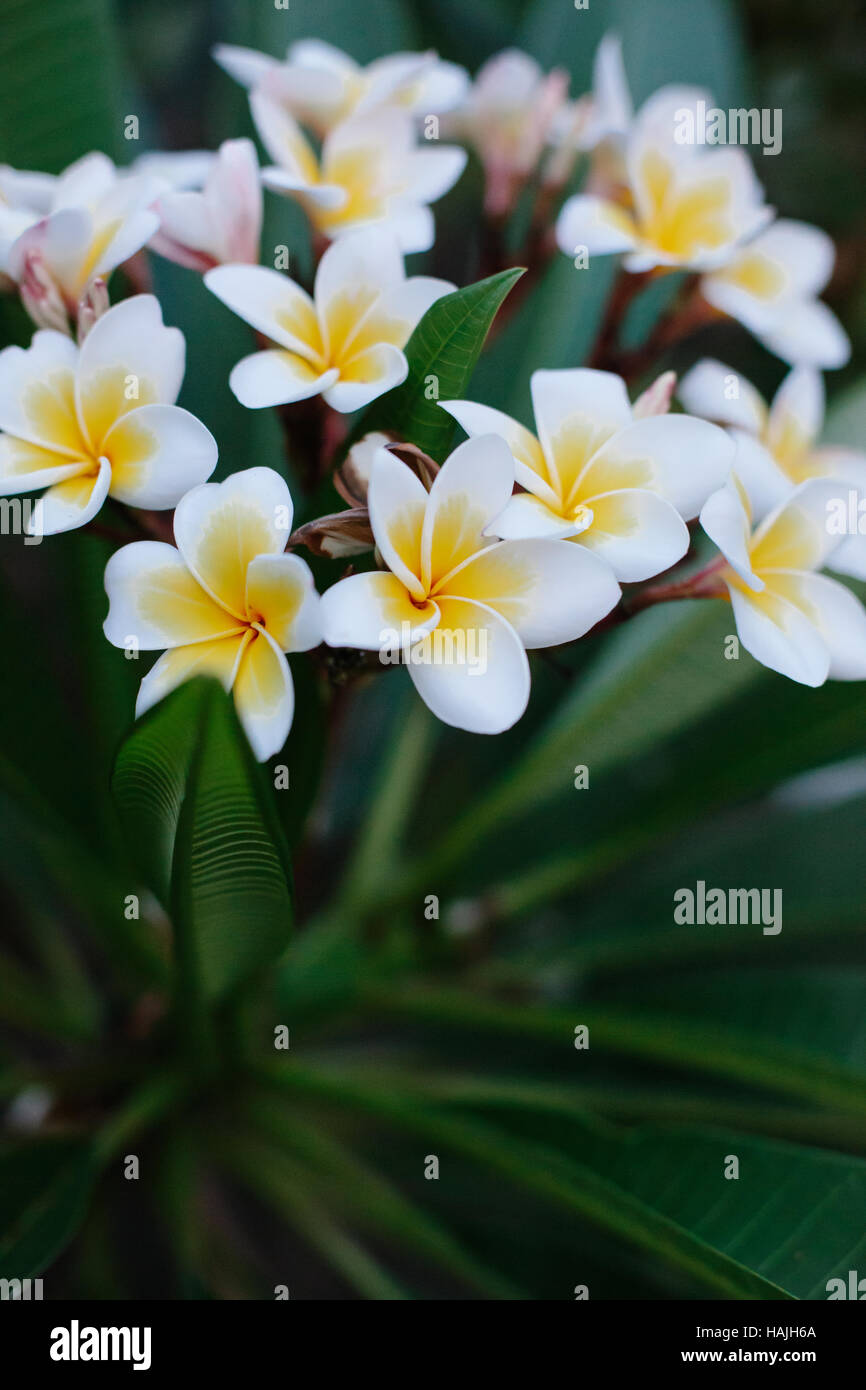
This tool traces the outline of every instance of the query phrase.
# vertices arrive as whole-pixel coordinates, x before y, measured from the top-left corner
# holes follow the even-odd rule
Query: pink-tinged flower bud
[[[89,286],[79,302],[77,317],[78,337],[79,344],[81,344],[96,322],[110,307],[110,301],[106,281],[101,277],[97,277]]]
[[[256,150],[250,139],[224,141],[213,163],[201,191],[181,190],[164,193],[157,205],[161,225],[150,242],[151,248],[168,259],[202,273],[220,264],[258,264],[262,217],[262,194]]]
[[[634,403],[633,412],[635,418],[646,418],[652,416],[668,414],[677,379],[675,371],[668,371],[661,374],[637,399]]]
[[[66,334],[70,333],[69,321],[62,293],[50,274],[40,253],[34,250],[28,253],[25,259],[23,275],[20,286],[21,300],[28,314],[37,327],[44,329],[53,329]]]

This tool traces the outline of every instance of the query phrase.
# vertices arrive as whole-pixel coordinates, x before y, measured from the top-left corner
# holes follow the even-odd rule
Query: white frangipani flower
[[[737,445],[737,471],[756,521],[780,504],[803,481],[816,477],[836,479],[836,498],[844,500],[847,487],[866,499],[866,454],[840,446],[819,444],[825,413],[824,382],[819,372],[804,366],[792,369],[782,382],[769,408],[756,388],[729,367],[713,359],[704,359],[686,374],[677,391],[688,411],[727,426]],[[832,555],[831,568],[866,580],[866,535],[858,532],[844,538]]]
[[[325,138],[319,158],[295,119],[259,88],[251,96],[252,113],[262,142],[276,163],[262,170],[263,183],[271,190],[298,199],[315,229],[330,240],[370,224],[385,225],[396,235],[404,252],[429,250],[436,234],[429,205],[445,194],[457,181],[466,165],[466,152],[457,147],[417,143],[412,119],[406,112],[388,107],[358,114],[335,127]]]
[[[558,245],[568,256],[585,246],[591,256],[626,252],[624,262],[626,270],[640,273],[658,266],[711,269],[728,260],[739,245],[754,236],[772,216],[745,151],[739,148],[684,145],[676,143],[677,114],[710,98],[697,88],[663,87],[638,111],[626,141],[625,162],[630,206],[584,193],[566,200],[555,228]]]
[[[485,207],[490,214],[499,215],[507,211],[520,184],[533,170],[551,138],[554,123],[563,109],[568,86],[568,74],[560,69],[546,74],[534,59],[518,49],[507,49],[489,59],[479,71],[461,107],[448,122],[448,127],[475,148],[485,168],[487,183]]]
[[[20,285],[32,270],[55,286],[67,309],[73,313],[92,280],[105,276],[141,249],[159,227],[159,218],[152,206],[161,189],[160,181],[151,176],[120,172],[106,155],[96,152],[81,158],[56,179],[47,212],[19,235],[10,248],[4,269]]]
[[[405,379],[408,367],[402,350],[417,323],[433,302],[455,289],[451,283],[429,277],[405,277],[402,257],[395,238],[382,231],[371,229],[333,243],[323,255],[316,272],[313,298],[286,276],[268,267],[230,265],[208,271],[204,283],[220,300],[277,346],[242,359],[231,372],[230,387],[243,405],[254,408],[284,404],[320,394],[333,409],[346,413],[362,407]]]
[[[135,542],[118,550],[108,562],[104,579],[111,606],[103,630],[115,646],[165,651],[141,683],[136,706],[137,717],[193,675],[211,675],[232,691],[237,712],[258,760],[265,760],[282,748],[292,723],[295,694],[285,652],[307,651],[321,642],[319,602],[307,564],[284,549],[292,526],[292,501],[286,482],[270,468],[254,467],[232,475],[220,484],[205,484],[190,491],[179,501],[174,519],[175,545],[152,541]]]
[[[845,680],[866,679],[866,612],[857,598],[842,583],[817,573],[827,562],[837,541],[827,530],[827,513],[836,486],[829,480],[812,479],[803,483],[752,532],[748,496],[734,473],[723,487],[708,499],[701,513],[701,524],[728,562],[719,571],[719,583],[727,589],[733,608],[739,640],[762,665],[813,688],[829,678]]]
[[[97,320],[79,349],[66,335],[45,329],[35,333],[29,350],[9,346],[0,355],[0,480],[0,496],[47,490],[41,501],[42,530],[46,535],[84,525],[98,512],[108,494],[125,504],[146,509],[170,509],[188,489],[208,478],[217,462],[217,444],[203,423],[175,404],[184,373],[185,345],[180,330],[163,326],[159,302],[152,296],[138,296],[118,304]]]
[[[226,263],[258,263],[262,216],[262,195],[256,151],[252,140],[238,139],[223,142],[209,169],[202,191],[174,190],[163,194],[156,206],[161,225],[149,244],[151,248],[176,263],[201,271]]]
[[[534,372],[530,381],[538,437],[510,417],[487,406],[466,401],[441,402],[470,436],[495,433],[505,440],[514,458],[516,481],[526,490],[512,498],[494,523],[496,534],[508,539],[544,536],[574,541],[600,555],[621,582],[640,582],[667,569],[685,554],[690,540],[684,520],[696,517],[707,496],[723,482],[735,451],[724,430],[684,415],[635,414],[623,381],[613,373],[580,369]]]
[[[771,352],[792,364],[803,364],[825,369],[845,366],[850,356],[850,342],[836,316],[818,297],[830,279],[835,259],[835,248],[831,238],[819,228],[794,220],[778,219],[757,237],[738,249],[733,258],[701,280],[701,294],[714,308],[744,324]]]
[[[413,471],[384,448],[373,464],[368,499],[371,525],[385,569],[342,579],[322,596],[324,638],[330,645],[382,651],[396,647],[404,654],[412,680],[425,703],[444,722],[472,732],[497,733],[513,725],[525,710],[531,686],[526,649],[556,645],[582,636],[614,607],[621,593],[608,567],[588,552],[555,540],[497,541],[489,534],[510,496],[514,480],[514,462],[502,440],[492,435],[464,442],[448,457],[428,492]]]
[[[450,110],[460,101],[469,83],[465,70],[454,64],[442,61],[435,52],[397,52],[375,60],[364,68],[336,46],[311,38],[290,45],[284,62],[252,49],[231,45],[217,45],[212,56],[228,74],[249,90],[260,89],[293,117],[322,135],[351,115],[386,105],[401,107],[421,117]]]

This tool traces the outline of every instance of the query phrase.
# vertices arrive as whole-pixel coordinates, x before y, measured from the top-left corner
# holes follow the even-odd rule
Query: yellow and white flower
[[[328,248],[318,265],[313,298],[291,280],[270,267],[224,265],[207,272],[204,283],[226,305],[277,346],[242,359],[230,373],[230,387],[243,405],[254,408],[284,404],[320,394],[335,411],[352,412],[404,380],[408,370],[403,348],[417,323],[432,303],[455,288],[451,283],[429,277],[405,277],[402,256],[394,236],[372,229],[341,240]]]
[[[709,494],[723,483],[735,451],[724,430],[687,416],[662,414],[636,417],[622,379],[611,373],[581,369],[534,372],[530,381],[538,436],[499,410],[464,400],[440,403],[470,436],[495,433],[505,440],[514,458],[516,480],[525,491],[513,497],[495,522],[496,533],[506,539],[549,536],[576,542],[607,562],[620,582],[637,582],[667,569],[686,553],[689,538],[685,521],[696,516]]]
[[[767,349],[787,362],[827,369],[844,366],[850,358],[850,342],[836,316],[818,297],[830,279],[835,259],[835,248],[831,238],[819,228],[797,221],[778,219],[757,237],[738,249],[732,259],[701,280],[701,294],[715,308],[745,325]]]
[[[225,140],[210,165],[201,192],[186,188],[168,190],[155,205],[161,224],[150,242],[151,249],[179,264],[202,271],[219,264],[234,263],[258,264],[262,218],[262,194],[256,150],[251,139]]]
[[[159,227],[159,218],[152,206],[163,186],[153,176],[120,172],[106,155],[95,152],[80,159],[55,180],[47,213],[21,233],[9,249],[5,270],[18,283],[24,281],[32,264],[56,287],[68,310],[72,313],[93,279],[104,277],[142,248]]]
[[[782,382],[769,408],[756,388],[729,367],[713,359],[703,359],[683,378],[678,393],[687,410],[727,426],[737,445],[736,471],[749,499],[752,512],[757,521],[782,502],[801,483],[813,477],[837,479],[837,500],[850,489],[866,499],[866,454],[840,446],[819,444],[825,413],[824,380],[816,370],[803,366],[792,369]],[[866,536],[858,533],[847,536],[833,553],[832,569],[866,580]]]
[[[211,675],[232,691],[237,712],[258,760],[265,760],[282,748],[292,723],[295,695],[285,652],[310,650],[321,642],[318,598],[309,568],[299,557],[284,552],[292,523],[292,501],[286,482],[270,468],[254,467],[230,476],[223,483],[198,486],[181,498],[174,516],[175,545],[153,541],[136,542],[119,549],[108,562],[104,580],[110,603],[103,631],[114,646],[164,652],[141,683],[136,705],[137,717],[193,675]]]
[[[485,206],[489,214],[500,215],[508,210],[521,183],[534,169],[551,138],[554,124],[563,111],[568,85],[568,74],[560,69],[546,74],[534,59],[518,49],[507,49],[491,57],[480,69],[461,107],[449,119],[447,128],[474,147],[484,165],[487,183]]]
[[[678,114],[708,100],[707,94],[692,88],[666,87],[654,94],[639,111],[627,136],[625,158],[629,206],[585,193],[566,200],[557,221],[556,234],[559,248],[572,257],[581,246],[594,256],[625,252],[624,265],[627,271],[642,272],[658,267],[681,267],[699,270],[714,268],[729,259],[738,246],[755,235],[772,216],[745,151],[737,147],[711,148],[677,144],[675,136]]]
[[[181,331],[163,326],[159,302],[152,296],[138,296],[118,304],[98,319],[79,349],[65,334],[47,330],[35,332],[30,348],[7,347],[0,358],[0,496],[47,490],[41,500],[42,529],[46,535],[82,526],[98,512],[108,494],[125,504],[146,509],[172,508],[187,490],[209,477],[217,461],[217,443],[200,420],[175,404],[184,373],[185,345]]]
[[[708,499],[701,513],[701,524],[728,562],[719,570],[719,579],[728,591],[741,643],[760,663],[800,683],[819,687],[828,678],[845,680],[866,679],[866,612],[854,594],[839,582],[817,572],[827,563],[838,540],[827,529],[827,513],[834,496],[834,483],[814,478],[801,485],[753,531],[748,496],[735,473],[724,486]]]
[[[260,137],[275,165],[264,168],[261,179],[270,190],[298,199],[315,229],[330,240],[371,224],[391,229],[405,252],[427,251],[434,242],[434,221],[429,206],[455,185],[466,164],[466,152],[457,147],[418,143],[412,116],[399,109],[384,107],[358,113],[333,128],[324,140],[319,158],[296,120],[259,87],[251,95],[251,109]]]
[[[368,499],[372,528],[385,570],[360,574],[341,580],[322,596],[323,629],[326,643],[369,650],[400,650],[421,698],[442,721],[471,732],[498,733],[511,726],[525,712],[531,681],[526,650],[575,640],[602,619],[615,606],[621,592],[608,567],[587,552],[555,540],[496,541],[489,533],[510,497],[514,480],[514,463],[502,439],[490,435],[465,442],[450,455],[427,492],[413,471],[384,448],[373,463]]]
[[[260,89],[293,117],[323,135],[347,117],[385,105],[400,107],[420,116],[445,112],[460,102],[468,83],[468,74],[455,64],[442,61],[435,52],[402,52],[386,55],[363,67],[334,45],[312,38],[291,44],[283,62],[256,50],[233,45],[217,45],[212,56],[229,75],[249,90]]]

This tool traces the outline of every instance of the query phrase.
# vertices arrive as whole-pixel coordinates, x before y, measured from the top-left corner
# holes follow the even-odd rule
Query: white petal
[[[538,498],[529,493],[521,493],[511,497],[502,513],[490,523],[486,533],[507,540],[515,540],[531,538],[562,539],[577,534],[580,528],[572,521],[565,518]]]
[[[866,580],[866,535],[857,534],[846,536],[828,558],[827,565],[834,571],[861,580]]]
[[[326,402],[333,409],[342,413],[348,413],[361,408],[404,381],[408,373],[408,365],[403,352],[389,343],[379,343],[360,352],[341,364],[338,381],[323,390]]]
[[[779,505],[793,491],[793,484],[786,474],[782,471],[765,445],[750,434],[732,429],[731,434],[736,447],[733,469],[746,491],[750,505],[753,524],[760,522],[769,512]]]
[[[89,471],[92,466],[91,459],[74,459],[48,451],[8,434],[0,434],[0,496],[9,496],[37,491],[53,484]]]
[[[198,675],[207,675],[219,680],[226,692],[232,687],[247,636],[236,636],[171,648],[164,652],[141,682],[136,702],[136,718],[140,716],[184,682]]]
[[[281,273],[269,267],[246,265],[224,265],[208,271],[204,278],[205,286],[242,319],[279,345],[313,361],[323,348],[315,304],[302,288]]]
[[[343,646],[388,653],[401,650],[437,626],[441,613],[435,603],[427,602],[422,608],[413,603],[405,586],[393,573],[374,571],[352,576],[336,583],[322,595],[320,612],[325,643],[333,647]]]
[[[282,651],[308,651],[322,642],[320,602],[309,567],[299,556],[285,553],[278,555],[259,555],[249,563],[246,578],[246,601],[249,612],[260,616],[267,631]]]
[[[378,549],[386,565],[415,598],[423,598],[426,592],[421,579],[422,567],[422,535],[425,512],[428,504],[428,494],[415,472],[384,448],[378,450],[372,462],[367,499],[371,525]]]
[[[466,166],[467,154],[463,148],[448,146],[437,148],[423,148],[412,151],[406,171],[405,193],[408,198],[427,204],[438,200],[456,184]]]
[[[318,309],[326,314],[336,297],[357,296],[359,289],[369,293],[402,283],[404,279],[403,257],[395,237],[387,231],[372,228],[356,231],[329,246],[322,256],[316,272],[314,296]]]
[[[781,505],[768,515],[754,533],[751,549],[752,566],[759,574],[775,568],[805,570],[820,569],[838,545],[841,537],[830,530],[829,520],[837,508],[844,485],[840,480],[818,478],[808,480],[797,487]]]
[[[509,622],[525,646],[530,649],[556,645],[577,639],[608,614],[620,599],[620,590],[608,564],[583,548],[563,540],[527,539],[501,542],[477,554],[451,575],[445,587],[449,595],[465,598],[493,609]]]
[[[630,250],[637,245],[637,233],[631,218],[617,204],[589,195],[576,195],[566,201],[557,219],[555,232],[557,244],[566,255],[573,257],[584,248],[590,256],[613,254]]]
[[[97,475],[81,475],[55,484],[48,489],[39,502],[37,514],[31,524],[32,534],[50,535],[83,526],[96,515],[104,503],[110,485],[111,471],[107,460],[101,459]]]
[[[709,495],[722,485],[734,459],[735,449],[733,442],[723,430],[709,422],[682,415],[665,415],[640,419],[620,430],[597,451],[587,465],[579,481],[580,498],[591,506],[591,495],[622,485],[652,488],[673,505],[687,521],[696,516]],[[634,470],[638,475],[621,485],[616,481]]]
[[[110,426],[124,414],[145,404],[173,404],[179,392],[185,368],[185,342],[181,330],[164,326],[159,301],[153,295],[140,295],[119,303],[98,319],[81,347],[77,380],[78,410],[94,448],[98,450]]]
[[[759,251],[777,263],[784,271],[791,289],[796,297],[809,297],[819,294],[829,281],[835,261],[835,247],[831,237],[822,229],[800,221],[778,218],[747,247],[752,251]]]
[[[76,413],[74,383],[79,352],[72,341],[63,334],[48,330],[35,332],[29,350],[10,345],[0,353],[0,428],[12,435],[46,449],[68,459],[80,459],[86,452]]]
[[[513,418],[494,408],[468,401],[451,401],[438,403],[454,418],[469,437],[492,433],[500,436],[507,444],[515,461],[515,480],[554,509],[558,507],[559,497],[540,443],[532,433]]]
[[[261,170],[262,184],[271,191],[284,195],[301,197],[304,202],[312,204],[323,213],[340,210],[347,201],[347,192],[340,185],[315,183],[299,174],[285,171],[275,166],[267,166]],[[338,227],[328,232],[334,236],[341,230],[347,232],[355,229],[354,225],[345,224],[342,228]]]
[[[110,606],[103,628],[108,641],[119,647],[127,647],[133,639],[141,650],[158,650],[225,637],[240,632],[239,623],[211,598],[188,570],[178,550],[172,545],[155,541],[140,541],[123,546],[110,557],[105,572],[105,586]]]
[[[790,576],[797,593],[802,596],[808,618],[813,621],[829,651],[830,657],[829,678],[844,680],[866,680],[866,611],[858,598],[844,585],[824,575],[800,573]]]
[[[157,510],[174,507],[185,493],[208,479],[216,466],[218,453],[216,441],[208,429],[191,413],[176,405],[144,405],[125,415],[109,430],[102,443],[102,453],[111,461],[112,475],[110,491],[113,497],[132,506]]]
[[[764,582],[754,574],[749,553],[751,528],[748,514],[743,504],[743,500],[734,478],[730,477],[722,487],[708,498],[700,514],[700,522],[706,533],[717,546],[729,563],[743,579],[749,588],[759,592],[764,586]]]
[[[252,467],[232,475],[220,483],[206,483],[187,493],[178,504],[173,522],[176,542],[187,565],[205,589],[234,615],[244,618],[247,566],[259,554],[281,554],[284,550],[292,523],[292,501],[286,481],[273,470],[265,467]]]
[[[283,747],[291,727],[294,711],[294,688],[286,657],[266,631],[259,633],[244,649],[232,687],[236,711],[255,755],[259,761],[264,761],[278,752]]]
[[[277,60],[266,54],[247,47],[227,44],[218,44],[213,48],[211,56],[228,75],[245,87],[251,89],[258,85],[265,75],[278,66]]]
[[[336,368],[322,372],[311,366],[306,358],[281,348],[254,353],[240,360],[231,371],[229,378],[230,388],[243,406],[255,409],[291,403],[324,393],[337,381],[339,374]]]
[[[802,684],[814,687],[824,684],[829,670],[829,650],[813,626],[793,604],[779,598],[771,599],[773,616],[767,611],[765,595],[749,595],[731,586],[730,594],[739,638],[746,650],[765,666]]]
[[[632,423],[632,411],[624,381],[614,373],[585,368],[560,370],[538,370],[532,373],[530,385],[537,432],[546,456],[550,459],[553,454],[553,442],[565,423],[578,415],[591,419],[605,436]]]
[[[677,389],[677,395],[688,413],[725,425],[734,426],[755,434],[762,433],[766,421],[767,407],[760,394],[753,385],[728,366],[714,359],[702,359],[682,378]]]
[[[577,536],[574,543],[596,552],[610,567],[617,579],[623,582],[637,582],[662,572],[681,559],[688,549],[689,539],[688,530],[677,510],[665,499],[653,492],[636,488],[627,488],[593,497],[587,504],[593,512],[593,524]]]
[[[823,378],[819,372],[808,366],[798,366],[791,370],[782,382],[775,395],[771,406],[767,434],[771,449],[775,439],[787,436],[792,427],[803,443],[811,443],[819,437],[823,425],[825,410],[825,396]]]
[[[456,599],[443,601],[440,627],[412,652],[409,665],[410,676],[421,697],[436,716],[445,723],[473,733],[499,733],[512,726],[522,716],[528,702],[530,683],[529,667],[524,647],[511,626],[490,608]],[[429,658],[418,662],[419,655]]]
[[[797,300],[786,307],[774,320],[773,325],[761,334],[761,340],[769,350],[786,361],[805,364],[824,369],[835,369],[846,365],[851,355],[850,340],[836,317],[821,300]]]
[[[436,476],[429,495],[423,526],[421,554],[423,582],[427,590],[439,582],[452,570],[484,545],[486,528],[504,509],[512,492],[514,483],[514,465],[510,450],[498,435],[483,435],[466,441],[454,450]]]

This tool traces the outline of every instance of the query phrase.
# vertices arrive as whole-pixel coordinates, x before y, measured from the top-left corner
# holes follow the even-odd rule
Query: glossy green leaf
[[[439,462],[444,460],[454,432],[454,421],[437,403],[465,396],[472,373],[493,320],[505,297],[523,272],[519,269],[505,271],[443,297],[428,310],[416,328],[406,348],[409,371],[406,381],[372,404],[353,431],[353,439],[373,430],[387,430],[414,444]]]
[[[196,679],[170,696],[138,723],[119,752],[112,787],[124,826],[150,885],[168,908],[176,933],[181,981],[208,1000],[217,1000],[254,971],[274,958],[288,942],[292,916],[291,873],[287,850],[267,786],[239,726],[232,703],[216,683]]]

